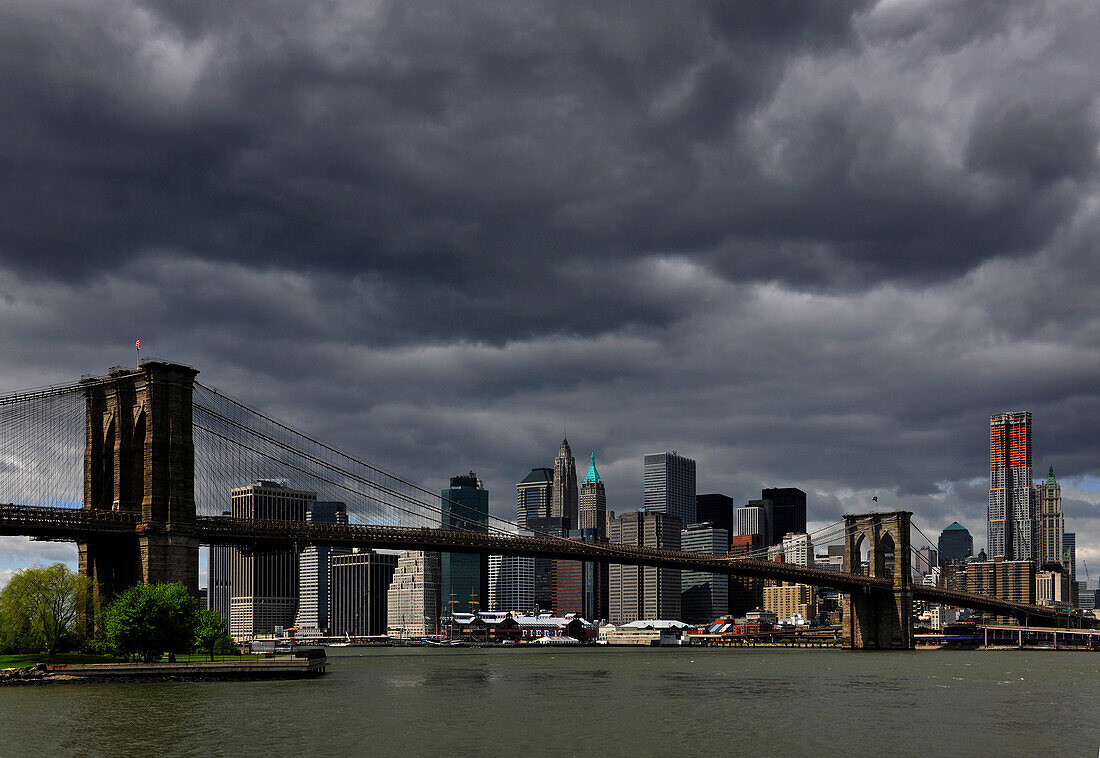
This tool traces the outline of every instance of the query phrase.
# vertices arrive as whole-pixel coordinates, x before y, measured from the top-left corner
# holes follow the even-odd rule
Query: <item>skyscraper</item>
[[[730,536],[736,535],[737,531],[732,498],[720,493],[696,495],[696,518],[698,523],[711,523],[717,528],[726,530]]]
[[[563,439],[555,460],[552,487],[551,517],[568,518],[571,527],[575,528],[578,521],[578,489],[575,460],[573,456],[567,439]]]
[[[1063,548],[1064,520],[1061,504],[1061,489],[1051,465],[1046,482],[1039,487],[1040,515],[1040,565],[1045,567],[1054,564],[1063,565]]]
[[[641,619],[678,620],[681,614],[681,579],[679,570],[611,564],[610,568],[609,619],[614,623],[625,623]],[[680,546],[681,523],[679,518],[661,513],[628,512],[609,520],[609,539],[611,543],[678,550]]]
[[[772,503],[770,528],[771,532],[771,538],[768,545],[780,544],[787,533],[805,533],[807,522],[806,493],[797,488],[788,487],[786,488],[768,488],[762,490],[761,498]]]
[[[735,617],[743,616],[748,611],[761,606],[763,601],[763,580],[755,578],[731,576],[729,580],[729,590],[730,614]],[[748,533],[732,537],[728,555],[733,558],[754,556],[765,546],[762,536],[757,533]]]
[[[814,554],[812,541],[809,535],[805,533],[787,533],[782,540],[782,550],[784,562],[802,566],[812,567],[814,563]]]
[[[349,554],[352,549],[310,545],[306,545],[299,554],[299,601],[297,617],[299,636],[324,635],[329,634],[330,618],[330,560],[332,556]],[[344,502],[332,502],[316,501],[307,506],[306,521],[347,524],[349,520]]]
[[[532,518],[544,518],[550,516],[553,488],[554,468],[534,468],[523,480],[516,485],[517,497],[517,524],[521,530],[529,529],[528,520]]]
[[[691,571],[681,571],[681,592],[682,620],[691,623],[706,623],[729,612],[729,580],[726,575]],[[728,531],[709,522],[688,525],[681,532],[681,549],[685,551],[724,555],[729,551],[730,541]],[[729,505],[732,512],[732,499]]]
[[[230,616],[230,599],[231,595],[230,580],[230,569],[233,552],[233,547],[226,545],[209,545],[208,550],[208,608],[219,613],[228,627]],[[223,511],[222,516],[231,516],[231,511]]]
[[[387,633],[388,613],[388,595],[398,561],[398,556],[368,550],[360,552],[330,556],[330,594],[329,635],[334,636],[379,636]]]
[[[1032,421],[1030,412],[1012,412],[993,415],[990,420],[990,459],[991,471],[988,514],[989,558],[1003,557],[1007,560],[1024,560],[1037,561],[1039,557],[1039,528],[1037,491],[1032,482]]]
[[[737,535],[758,535],[761,539],[762,545],[766,547],[772,544],[771,537],[772,533],[771,520],[772,502],[767,500],[751,500],[748,504],[737,509]]]
[[[237,641],[252,639],[256,634],[273,632],[278,627],[290,627],[295,620],[298,602],[298,555],[292,552],[248,553],[234,549],[231,559],[230,635]],[[316,493],[290,489],[285,480],[259,480],[249,486],[231,489],[232,517],[240,519],[258,519],[304,521],[308,507],[316,500]]]
[[[405,551],[399,556],[393,578],[387,592],[387,633],[398,637],[421,636],[437,634],[439,630],[440,608],[440,553],[417,551]]]
[[[529,613],[535,610],[534,592],[535,558],[527,556],[512,556],[490,555],[488,572],[489,582],[489,606],[487,610]]]
[[[950,561],[961,561],[973,555],[973,538],[967,529],[957,522],[953,522],[942,531],[938,539],[938,548],[941,564]]]
[[[441,556],[442,603],[446,614],[454,612],[473,612],[487,609],[488,566],[487,558],[479,555],[443,552]],[[488,533],[489,494],[473,471],[465,476],[458,476],[450,478],[450,488],[441,491],[442,527],[449,529]]]
[[[536,609],[547,610],[553,609],[553,562],[551,558],[535,557],[534,562],[534,601]],[[546,517],[544,518],[531,518],[528,522],[528,530],[538,536],[548,536],[565,537],[569,536],[571,526],[567,518],[555,517]]]
[[[606,496],[604,484],[596,468],[593,452],[590,456],[590,467],[580,486],[579,497],[579,524],[577,528],[583,530],[598,530],[602,535],[606,527]]]
[[[1076,582],[1076,533],[1068,532],[1063,533],[1063,548],[1062,552],[1063,558],[1062,563],[1064,568],[1069,574],[1071,582]]]
[[[675,451],[670,453],[646,454],[644,458],[644,501],[643,510],[647,513],[662,513],[679,518],[682,524],[696,523],[696,462],[692,459],[681,456]]]

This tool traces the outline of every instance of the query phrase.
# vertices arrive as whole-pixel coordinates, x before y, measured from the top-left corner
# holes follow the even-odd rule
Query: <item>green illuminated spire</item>
[[[602,480],[596,468],[594,453],[593,451],[590,456],[590,467],[582,482],[583,483],[593,482],[600,483]]]
[[[1057,481],[1054,472],[1053,467],[1051,464],[1046,482],[1046,486],[1053,486],[1057,484]]]

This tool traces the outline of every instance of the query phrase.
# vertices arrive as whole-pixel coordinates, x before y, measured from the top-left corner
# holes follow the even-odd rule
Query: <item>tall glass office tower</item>
[[[523,480],[516,485],[517,497],[517,523],[520,530],[529,530],[529,519],[550,517],[554,475],[554,468],[533,468]]]
[[[488,609],[488,565],[486,557],[472,554],[448,553],[441,553],[441,581],[442,607],[445,615],[455,612],[473,612]],[[458,476],[450,478],[450,488],[441,491],[442,528],[488,533],[489,494],[473,471],[465,476]]]
[[[644,456],[644,501],[643,510],[647,513],[662,513],[678,517],[684,525],[696,522],[696,462],[692,459],[681,456],[674,451],[670,453],[648,454]]]

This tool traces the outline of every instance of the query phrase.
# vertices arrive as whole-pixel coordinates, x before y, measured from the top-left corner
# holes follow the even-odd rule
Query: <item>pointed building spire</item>
[[[1048,476],[1046,482],[1047,486],[1052,486],[1058,483],[1057,482],[1054,472],[1052,464],[1049,469]]]
[[[582,482],[582,483],[597,482],[602,483],[602,480],[596,467],[594,454],[594,450],[590,455],[590,467]]]

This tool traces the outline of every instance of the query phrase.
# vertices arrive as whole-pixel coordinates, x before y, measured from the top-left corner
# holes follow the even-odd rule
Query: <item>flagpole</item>
[[[135,342],[135,346],[137,357],[136,368],[140,368],[140,338]]]

